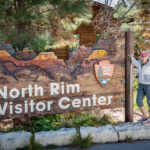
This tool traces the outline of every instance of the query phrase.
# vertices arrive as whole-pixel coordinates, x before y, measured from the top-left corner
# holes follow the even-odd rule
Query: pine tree
[[[90,0],[0,0],[0,40],[2,41],[10,42],[17,48],[21,50],[32,43],[32,41],[38,40],[38,39],[42,37],[39,35],[43,35],[48,33],[50,34],[46,37],[50,39],[53,37],[52,36],[59,39],[67,38],[68,37],[64,35],[72,31],[71,30],[71,29],[67,31],[67,30],[64,26],[64,22],[66,21],[70,23],[74,23],[76,18],[82,18],[83,16],[87,16],[86,14],[90,11],[89,6],[90,8]],[[88,16],[87,19],[89,19]],[[74,25],[77,26],[77,24]]]

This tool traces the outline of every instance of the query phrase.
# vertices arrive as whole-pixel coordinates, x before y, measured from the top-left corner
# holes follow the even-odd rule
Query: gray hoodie
[[[143,84],[147,84],[150,85],[150,58],[149,60],[146,64],[142,66],[142,61],[140,60],[137,61],[133,56],[131,59],[133,64],[138,68],[138,75],[139,83]]]

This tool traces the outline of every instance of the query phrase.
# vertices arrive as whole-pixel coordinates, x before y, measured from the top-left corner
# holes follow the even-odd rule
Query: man
[[[150,109],[149,110],[149,117],[147,117],[147,114],[144,106],[143,105],[143,100],[145,95],[147,99],[147,103],[149,107],[150,108],[150,67],[149,52],[147,51],[142,51],[141,53],[141,57],[139,61],[138,61],[132,56],[134,56],[131,52],[129,55],[130,59],[131,57],[132,62],[138,69],[138,74],[139,86],[137,91],[137,95],[136,102],[141,111],[143,115],[143,118],[140,120],[143,121],[143,124],[150,124]]]

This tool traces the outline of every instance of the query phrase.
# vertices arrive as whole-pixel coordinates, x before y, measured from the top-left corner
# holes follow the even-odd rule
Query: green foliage
[[[44,116],[37,117],[31,118],[31,120],[30,121],[22,122],[16,126],[14,127],[16,128],[6,130],[5,132],[21,130],[29,131],[33,133],[35,132],[46,131],[53,130],[57,130],[61,128],[78,128],[82,126],[93,126],[97,127],[98,126],[110,124],[115,124],[111,121],[110,121],[109,117],[105,115],[100,119],[98,119],[95,117],[94,117],[87,113],[88,114],[74,113],[67,113],[65,114],[60,114]]]
[[[8,39],[12,41],[14,49],[18,50],[21,49],[21,50],[26,47],[27,47],[28,40],[29,41],[30,41],[30,37],[31,38],[29,33],[25,32],[21,34],[20,33],[17,38],[18,39],[12,38],[16,36],[15,35],[19,33],[16,32],[12,32],[11,35],[12,36]]]
[[[54,39],[51,39],[53,38],[45,34],[41,35],[43,36],[37,37],[30,42],[31,43],[28,43],[27,47],[30,49],[32,49],[36,51],[37,52],[43,52],[47,50],[46,46],[47,47],[49,45],[53,45],[54,43]]]
[[[134,89],[138,89],[138,83],[139,85],[138,80],[136,77],[133,85]]]
[[[53,116],[55,115],[51,115],[51,116],[40,117],[32,119],[32,124],[36,133],[37,130],[37,132],[40,131],[56,130],[58,129],[60,124],[59,115]]]
[[[92,143],[92,138],[89,134],[86,138],[82,139],[80,132],[78,130],[78,133],[73,137],[71,141],[72,141],[72,145],[71,143],[72,146],[77,146],[84,149],[85,148],[87,148],[91,146],[93,142]]]
[[[77,18],[81,18],[85,16],[86,20],[90,18],[86,15],[91,11],[89,10],[90,4],[90,0],[85,0],[87,1],[82,0],[78,1],[78,0],[42,0],[0,0],[0,42],[3,41],[8,42],[12,44],[17,51],[17,49],[21,50],[25,47],[29,45],[32,49],[32,47],[38,51],[42,51],[45,50],[45,46],[53,44],[52,39],[62,40],[62,39],[66,38],[66,32],[70,34],[72,28],[73,30],[80,24],[75,24],[75,19]],[[45,32],[49,33],[50,37],[52,35],[54,36],[50,38],[50,42],[48,37],[41,37]],[[66,23],[68,22],[69,23],[67,27],[63,25],[64,19]],[[69,24],[71,26],[73,27],[69,27]],[[70,36],[67,38],[70,39]]]

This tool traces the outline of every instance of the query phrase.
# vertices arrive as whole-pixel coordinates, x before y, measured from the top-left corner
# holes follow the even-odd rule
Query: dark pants
[[[145,95],[147,99],[147,103],[149,106],[150,108],[150,85],[143,84],[139,84],[139,86],[137,92],[137,97],[136,101],[138,106],[141,107],[143,106],[143,101]]]

